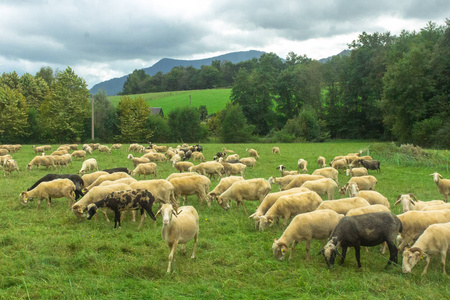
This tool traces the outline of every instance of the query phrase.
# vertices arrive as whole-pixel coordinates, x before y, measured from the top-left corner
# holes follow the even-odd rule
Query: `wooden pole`
[[[91,97],[91,138],[93,142],[95,137],[94,132],[94,123],[95,125],[94,120],[94,99],[92,94]]]

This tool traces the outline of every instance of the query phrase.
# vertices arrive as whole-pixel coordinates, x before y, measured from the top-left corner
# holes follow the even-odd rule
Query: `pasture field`
[[[204,90],[195,90],[181,91],[165,92],[128,95],[130,98],[141,97],[146,101],[150,107],[162,107],[164,114],[167,115],[174,109],[185,106],[189,106],[189,96],[191,96],[191,103],[192,107],[199,107],[202,105],[206,106],[209,114],[211,114],[224,109],[229,101],[231,89],[208,89]],[[107,97],[116,108],[118,106],[121,96],[111,96]]]
[[[427,276],[420,276],[425,264],[421,261],[411,274],[402,274],[400,265],[384,269],[389,257],[379,253],[379,246],[371,248],[369,252],[361,251],[361,271],[357,267],[354,252],[351,248],[343,266],[336,265],[333,270],[328,270],[323,257],[315,255],[326,242],[314,240],[311,244],[311,261],[305,261],[305,243],[299,243],[293,260],[280,262],[273,257],[271,248],[274,238],[279,238],[284,230],[281,225],[276,225],[263,232],[258,232],[241,207],[236,213],[235,204],[226,212],[215,203],[210,207],[200,204],[195,196],[188,197],[188,204],[195,206],[200,216],[199,242],[195,259],[189,259],[193,242],[187,243],[187,255],[183,256],[178,246],[172,266],[173,272],[166,275],[169,250],[167,244],[161,237],[161,217],[155,228],[151,219],[147,218],[142,229],[138,230],[138,223],[132,223],[128,212],[121,229],[113,230],[114,222],[106,223],[102,215],[89,221],[75,216],[68,207],[69,198],[53,199],[51,209],[44,203],[36,211],[36,200],[24,206],[19,202],[19,194],[43,176],[54,171],[38,170],[26,171],[26,166],[34,156],[32,145],[26,145],[12,157],[18,161],[21,171],[5,178],[0,172],[0,299],[304,299],[381,298],[400,299],[450,299],[449,277],[443,276],[439,258],[433,257]],[[203,144],[205,157],[210,160],[223,147],[232,149],[242,157],[247,156],[245,149],[251,147],[257,149],[261,158],[254,168],[246,170],[246,178],[278,176],[277,165],[284,164],[288,170],[296,169],[298,158],[307,159],[309,173],[317,168],[316,161],[319,155],[325,156],[328,163],[334,156],[365,149],[371,142],[333,142],[318,144],[279,144],[281,155],[271,154],[272,144]],[[420,200],[443,199],[429,174],[438,171],[446,178],[450,178],[450,173],[445,169],[410,166],[399,166],[381,161],[381,173],[369,172],[378,178],[377,190],[389,199],[393,213],[401,214],[401,207],[393,205],[398,194],[413,192]],[[100,169],[125,166],[132,169],[132,162],[127,159],[127,145],[111,154],[94,152],[92,156],[97,159]],[[158,178],[165,178],[175,170],[168,163],[158,163]],[[56,171],[62,173],[75,173],[81,168],[82,160],[75,160],[69,168]],[[257,201],[246,201],[247,210],[252,214],[258,205]],[[341,187],[348,180],[341,170],[339,181]],[[211,185],[211,189],[219,182],[215,178]],[[271,191],[278,191],[278,186],[274,185]],[[376,153],[370,153],[377,159]]]

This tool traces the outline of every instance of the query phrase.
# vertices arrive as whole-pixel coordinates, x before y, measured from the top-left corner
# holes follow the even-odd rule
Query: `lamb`
[[[320,157],[319,155],[318,160],[317,162],[320,168],[325,168],[326,166],[326,161],[325,157],[321,156]]]
[[[131,172],[131,176],[139,175],[137,176],[140,177],[140,175],[144,175],[144,178],[146,178],[146,175],[150,175],[153,174],[155,179],[157,176],[157,166],[155,163],[149,162],[151,163],[145,163],[137,165],[135,169]]]
[[[306,260],[311,259],[309,254],[311,239],[320,240],[327,239],[335,227],[344,216],[331,210],[322,210],[320,211],[314,211],[297,215],[293,219],[280,238],[274,240],[272,247],[273,254],[275,258],[281,261],[284,260],[286,254],[289,248],[289,246],[292,242],[291,252],[289,256],[289,260],[292,259],[295,247],[299,242],[306,241]]]
[[[19,169],[17,161],[13,159],[6,159],[3,164],[4,173],[4,177],[6,177],[6,172],[8,172],[9,177],[13,171],[17,171],[17,173],[19,173]]]
[[[329,209],[336,211],[336,212],[341,214],[345,214],[351,209],[370,205],[364,198],[358,197],[353,197],[351,198],[344,198],[336,200],[326,201],[322,202],[316,210]]]
[[[246,150],[248,153],[250,157],[254,157],[254,158],[258,159],[261,157],[257,154],[259,153],[254,149],[250,148],[247,148]]]
[[[156,215],[162,214],[163,224],[161,234],[162,238],[167,242],[170,250],[168,267],[166,272],[170,274],[173,257],[178,244],[182,244],[182,251],[186,253],[186,243],[194,238],[194,246],[191,258],[195,258],[195,254],[198,240],[199,228],[199,217],[197,212],[193,206],[181,206],[178,211],[170,204],[164,204],[157,213]],[[175,218],[172,217],[173,214]]]
[[[210,175],[210,178],[217,174],[222,179],[222,175],[226,172],[224,171],[224,167],[221,163],[213,161],[212,161],[210,162],[205,162],[195,166],[191,166],[188,170],[190,171],[188,172],[196,172],[202,175]]]
[[[336,160],[330,163],[330,166],[336,169],[336,170],[343,169],[347,169],[347,160],[343,158],[343,159]]]
[[[289,190],[267,194],[266,196],[253,214],[248,217],[253,219],[255,223],[255,228],[259,228],[259,225],[260,217],[266,214],[266,213],[274,204],[281,196],[295,194],[303,192],[307,192],[310,190],[309,189],[301,187],[302,188],[294,188]]]
[[[348,247],[354,247],[356,260],[359,268],[361,268],[360,257],[360,246],[375,246],[380,244],[386,242],[389,248],[390,256],[388,263],[386,267],[392,263],[397,263],[397,250],[394,242],[399,232],[402,232],[402,223],[399,218],[390,212],[377,212],[360,215],[345,217],[341,219],[333,231],[328,242],[319,253],[323,254],[329,268],[333,268],[336,255],[341,256],[341,266],[344,262]],[[338,247],[342,247],[342,255],[337,251]]]
[[[285,190],[285,187],[295,178],[300,175],[287,175],[283,177],[273,177],[273,176],[268,179],[268,182],[271,184],[278,184],[280,190]]]
[[[252,157],[244,157],[246,158],[242,158],[241,157],[240,162],[244,164],[248,167],[252,167],[253,170],[256,163],[256,159]]]
[[[108,175],[109,173],[105,171],[98,171],[96,172],[82,175],[82,177],[81,177],[84,183],[84,186],[88,186],[92,184],[97,178],[103,175]]]
[[[273,146],[272,151],[273,154],[277,154],[281,155],[279,147],[274,147]]]
[[[398,252],[402,251],[404,247],[416,241],[419,237],[430,225],[440,223],[445,223],[450,222],[450,210],[445,209],[443,210],[421,211],[409,211],[402,214],[398,215],[398,217],[401,221],[403,225],[403,232],[401,233],[401,237],[402,241],[398,247]]]
[[[111,150],[115,149],[120,150],[118,149],[122,149],[122,144],[118,143],[115,144],[114,143],[111,147]]]
[[[172,178],[169,182],[174,186],[174,191],[175,199],[177,199],[181,196],[184,196],[184,203],[188,195],[196,195],[201,203],[205,200],[208,206],[210,206],[209,202],[206,195],[209,190],[209,187],[211,182],[206,176],[200,175],[194,175],[190,176],[176,178]]]
[[[245,179],[241,176],[231,176],[223,178],[222,178],[219,183],[212,191],[207,194],[209,202],[212,202],[216,197],[216,196],[220,195],[224,192],[235,182],[244,180]]]
[[[82,158],[84,159],[86,155],[86,151],[82,150],[77,150],[73,152],[72,153],[71,155],[72,159],[78,158]]]
[[[123,172],[129,174],[131,173],[129,169],[125,167],[115,167],[117,168],[105,169],[103,171],[108,173],[110,174],[118,172]]]
[[[448,195],[450,194],[450,179],[443,179],[443,178],[439,173],[435,172],[435,173],[429,175],[432,176],[433,176],[434,181],[438,187],[439,191],[439,193],[443,195],[444,197],[445,202],[447,202]]]
[[[368,170],[375,170],[378,172],[376,173],[381,172],[380,165],[381,163],[377,160],[368,160],[360,159],[359,158],[358,163]]]
[[[87,171],[93,170],[95,169],[99,172],[98,167],[96,159],[92,158],[91,158],[84,161],[80,170],[78,173],[79,174],[83,174]]]
[[[189,171],[190,168],[194,166],[194,164],[190,162],[179,161],[179,162],[174,161],[172,164],[172,166],[180,172],[180,173]]]
[[[48,170],[49,167],[53,167],[51,168],[56,169],[56,164],[55,166],[54,158],[50,156],[37,156],[33,158],[27,166],[27,170],[30,171],[35,164],[37,169],[39,169],[40,166],[44,166]]]
[[[169,203],[177,207],[178,203],[175,197],[175,189],[173,185],[167,180],[161,179],[155,180],[144,180],[135,182],[130,184],[130,187],[134,189],[146,189],[152,193],[155,198],[155,202],[161,204]]]
[[[230,208],[229,201],[233,200],[237,201],[237,205],[236,210],[238,210],[239,204],[242,206],[246,214],[248,214],[244,204],[244,200],[258,200],[261,202],[264,198],[270,191],[271,187],[268,181],[262,178],[256,178],[252,179],[234,182],[228,189],[219,196],[216,196],[217,202],[223,209],[227,210]]]
[[[199,160],[203,162],[207,161],[206,160],[202,152],[194,151],[192,154],[193,161]]]
[[[285,170],[285,166],[284,165],[280,165],[276,168],[281,172],[281,177],[283,177],[289,175],[298,175],[299,173],[299,172],[295,170],[296,171],[289,171]]]
[[[74,183],[76,188],[75,191],[75,200],[77,200],[84,195],[82,191],[83,186],[84,188],[84,183],[82,179],[79,175],[73,174],[47,174],[40,179],[36,182],[29,188],[26,190],[28,191],[32,190],[42,182],[47,182],[52,181],[56,179],[61,179],[65,178],[69,179]]]
[[[368,170],[364,167],[360,167],[362,168],[358,168],[346,169],[346,176],[350,176],[355,177],[365,176],[369,175],[368,172]]]
[[[447,251],[449,253],[450,237],[450,223],[444,223],[442,224],[434,224],[429,226],[418,239],[412,247],[413,248],[406,248],[403,254],[402,271],[404,273],[410,273],[412,269],[421,258],[426,257],[427,263],[421,275],[425,275],[431,260],[431,255],[441,254],[441,262],[443,269],[443,274],[447,275],[445,268]]]
[[[237,175],[241,175],[243,178],[244,176],[244,172],[247,167],[245,164],[239,163],[233,163],[221,162],[224,168],[224,172],[226,176]]]
[[[85,191],[89,191],[90,190],[94,187],[99,185],[104,181],[110,180],[112,181],[123,178],[131,178],[131,176],[126,173],[122,172],[117,172],[115,173],[104,175],[99,176],[94,182],[89,185],[90,186],[85,187]]]
[[[298,170],[302,172],[304,174],[308,172],[307,168],[307,164],[308,164],[306,160],[302,159],[299,159],[298,162]]]
[[[359,190],[375,190],[375,186],[377,182],[377,180],[374,176],[368,175],[369,176],[353,177],[351,178],[345,186],[340,189],[340,193],[344,195],[347,191],[348,188],[351,182],[352,183],[353,182],[357,184]]]
[[[320,175],[326,177],[324,178],[329,178],[334,180],[335,182],[339,184],[338,177],[339,173],[338,172],[335,168],[324,166],[326,167],[320,168],[322,169],[317,169],[314,171],[313,171],[312,175]]]
[[[135,157],[131,154],[129,154],[127,158],[128,160],[129,158],[132,162],[134,167],[135,167],[141,163],[148,163],[151,161],[147,158],[143,157],[138,157],[140,158]]]
[[[141,209],[141,219],[139,229],[142,227],[145,215],[144,214],[144,209],[155,222],[156,218],[152,211],[152,207],[155,199],[149,191],[145,189],[130,189],[132,190],[119,191],[115,191],[111,193],[105,198],[101,200],[94,203],[89,204],[87,208],[88,212],[88,216],[87,219],[90,220],[95,214],[98,208],[107,207],[114,211],[115,215],[115,222],[114,229],[118,228],[117,227],[117,222],[119,225],[119,229],[121,226],[121,215],[120,211],[127,210],[134,210]]]
[[[267,227],[270,222],[272,224],[280,218],[284,218],[283,226],[285,227],[288,221],[293,217],[297,215],[316,210],[319,205],[323,202],[320,196],[314,192],[310,191],[294,194],[281,196],[274,204],[266,213],[266,214],[260,217],[259,224],[259,230],[264,231]]]
[[[33,189],[29,191],[25,191],[20,194],[20,200],[23,205],[26,205],[27,201],[35,198],[39,198],[36,209],[39,209],[42,199],[46,199],[49,208],[50,208],[51,198],[57,198],[66,197],[71,200],[71,206],[75,201],[75,193],[76,187],[74,183],[69,179],[57,179],[47,182],[42,182]]]
[[[406,212],[412,210],[423,210],[425,207],[444,204],[445,202],[441,200],[423,201],[418,201],[416,197],[413,193],[409,193],[409,194],[400,195],[398,196],[394,205],[402,204],[403,212]]]
[[[318,175],[300,174],[302,175],[298,175],[283,189],[290,189],[296,187],[300,187],[307,181],[311,181],[325,178],[324,176]]]
[[[323,196],[326,194],[329,200],[333,200],[334,198],[334,194],[338,187],[337,183],[332,179],[328,178],[322,178],[324,179],[320,179],[312,181],[305,181],[301,187],[308,188],[308,189],[317,193],[321,196]]]

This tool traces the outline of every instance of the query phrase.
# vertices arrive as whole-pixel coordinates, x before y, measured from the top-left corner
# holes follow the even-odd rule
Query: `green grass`
[[[202,105],[206,105],[209,114],[214,113],[225,108],[227,102],[229,102],[229,98],[231,93],[231,89],[211,89],[207,90],[180,91],[170,92],[150,93],[133,95],[128,95],[131,97],[141,97],[147,102],[150,107],[162,107],[163,111],[166,115],[176,108],[191,105],[194,107],[198,107]],[[112,96],[108,98],[116,108],[120,100],[120,96]]]
[[[7,299],[155,299],[224,299],[373,298],[442,299],[449,298],[448,277],[443,275],[438,258],[433,257],[427,276],[421,277],[424,262],[419,263],[409,275],[402,274],[400,265],[384,270],[389,255],[380,255],[376,246],[368,253],[361,251],[362,270],[357,269],[353,250],[349,251],[344,265],[328,270],[322,256],[315,256],[325,242],[314,240],[311,246],[312,259],[305,262],[305,245],[301,242],[292,261],[279,262],[273,258],[271,247],[273,239],[281,236],[283,228],[275,226],[264,232],[257,231],[242,209],[236,212],[235,205],[227,212],[214,203],[210,208],[200,204],[196,196],[190,196],[187,201],[197,208],[200,218],[200,233],[196,259],[189,259],[193,242],[187,244],[187,256],[182,256],[179,246],[175,254],[172,274],[166,274],[169,249],[160,235],[161,223],[159,218],[155,228],[148,217],[142,229],[138,230],[138,224],[129,221],[129,213],[120,230],[113,230],[114,223],[107,223],[101,215],[90,221],[76,218],[68,208],[68,199],[53,199],[51,209],[44,203],[36,211],[36,200],[24,206],[19,203],[19,194],[48,172],[44,170],[25,171],[25,166],[34,156],[31,145],[27,145],[14,155],[22,171],[0,180],[0,299]],[[246,170],[246,178],[278,176],[277,165],[284,164],[289,169],[295,169],[298,158],[309,160],[309,173],[315,169],[317,156],[324,155],[329,162],[334,156],[365,149],[370,142],[331,142],[320,144],[279,144],[281,155],[271,154],[272,144],[204,144],[204,156],[209,159],[224,146],[235,151],[242,157],[246,156],[245,148],[252,147],[257,149],[261,157],[254,170]],[[382,161],[380,174],[372,173],[378,178],[377,190],[388,198],[392,205],[399,193],[413,192],[420,200],[443,199],[429,174],[437,170],[425,167],[400,166]],[[113,151],[112,155],[93,153],[101,169],[122,166],[130,167],[125,145],[123,150]],[[167,163],[158,163],[158,178],[165,178],[175,170]],[[68,170],[62,169],[61,173],[74,173],[80,169],[82,161],[74,161]],[[257,206],[256,201],[246,201],[248,212],[253,212]],[[340,173],[339,181],[342,186],[348,179]],[[397,214],[401,212],[401,207],[392,206],[392,211]],[[447,179],[450,173],[445,170],[438,170]],[[211,189],[217,184],[218,180],[212,180]],[[279,190],[275,185],[273,191]]]

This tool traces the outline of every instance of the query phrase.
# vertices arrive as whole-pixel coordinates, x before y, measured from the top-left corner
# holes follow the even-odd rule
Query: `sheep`
[[[175,155],[175,151],[174,153],[173,151],[169,149],[170,150],[168,150],[163,154],[168,158],[166,159],[171,160],[171,158]]]
[[[234,200],[237,202],[236,210],[238,210],[240,204],[243,208],[244,212],[248,215],[248,213],[244,204],[244,200],[258,200],[261,202],[264,198],[270,191],[271,187],[268,181],[262,178],[256,178],[252,179],[234,182],[228,189],[219,196],[216,196],[217,203],[224,209],[227,210],[230,208],[229,201]]]
[[[74,183],[76,188],[75,191],[75,200],[77,200],[81,197],[83,196],[82,188],[84,187],[84,183],[82,179],[79,175],[73,174],[47,174],[41,178],[36,182],[29,188],[26,190],[28,191],[32,190],[42,182],[47,182],[52,181],[56,179],[61,179],[65,178],[69,179]]]
[[[129,154],[127,158],[128,160],[129,158],[132,162],[134,167],[135,167],[141,163],[148,163],[151,161],[148,158],[144,157],[135,157],[131,154]]]
[[[182,251],[186,253],[186,243],[194,238],[194,244],[191,258],[195,258],[195,254],[198,241],[199,229],[199,217],[197,212],[193,206],[181,206],[178,211],[171,204],[164,204],[157,213],[156,215],[162,214],[163,224],[161,231],[161,236],[168,244],[170,251],[167,272],[170,274],[173,257],[178,244],[182,244]],[[172,217],[174,214],[175,218]]]
[[[450,209],[450,203],[443,203],[445,204],[432,205],[426,206],[423,208],[422,207],[422,211],[437,210]]]
[[[237,175],[241,175],[243,178],[244,176],[244,172],[247,167],[245,164],[239,163],[233,163],[221,162],[224,168],[224,172],[226,176]]]
[[[119,224],[119,228],[122,226],[120,221],[121,217],[120,211],[127,210],[134,210],[141,209],[141,219],[139,229],[142,227],[145,215],[144,214],[144,209],[152,219],[156,222],[156,218],[152,211],[152,207],[155,200],[153,196],[148,190],[144,189],[130,189],[132,190],[119,191],[115,191],[111,193],[105,198],[99,201],[92,203],[87,206],[88,214],[87,220],[90,220],[95,214],[98,208],[107,207],[114,211],[115,215],[115,222],[114,229],[118,228],[117,227],[117,223]]]
[[[299,175],[287,175],[283,177],[273,177],[273,176],[268,179],[268,182],[271,184],[278,184],[280,190],[284,190],[287,185]]]
[[[373,205],[365,206],[351,209],[344,215],[349,216],[359,215],[363,214],[377,212],[385,211],[386,212],[390,212],[390,209],[385,206],[386,205],[379,204],[375,204]]]
[[[99,185],[100,184],[104,181],[110,180],[112,181],[123,178],[131,178],[131,176],[126,173],[122,172],[117,172],[115,173],[104,175],[99,176],[96,180],[84,189],[85,191],[89,191],[90,190],[94,187]]]
[[[319,211],[314,211],[297,215],[293,219],[280,238],[274,240],[272,247],[273,254],[276,259],[283,261],[291,243],[292,243],[291,252],[289,256],[289,260],[292,259],[295,247],[299,242],[306,241],[306,260],[310,260],[310,244],[312,239],[321,240],[328,238],[335,227],[344,216],[331,210],[323,210]]]
[[[403,225],[403,230],[401,236],[402,241],[398,247],[398,251],[401,252],[404,248],[406,246],[415,242],[419,237],[426,229],[429,226],[433,224],[450,222],[450,210],[445,209],[443,210],[421,211],[409,211],[402,214],[398,215],[398,217],[401,221]]]
[[[309,189],[301,187],[302,188],[294,188],[289,190],[272,193],[267,194],[265,198],[263,199],[261,203],[257,208],[257,210],[253,214],[248,217],[253,219],[255,223],[255,228],[259,228],[259,223],[260,217],[266,214],[266,213],[274,204],[281,196],[294,194],[303,192],[307,192],[310,190]]]
[[[55,165],[59,167],[64,166],[67,168],[68,168],[68,164],[72,162],[72,157],[69,155],[71,154],[63,154],[65,155],[57,156],[48,156],[53,158]]]
[[[172,161],[172,166],[180,172],[180,173],[189,171],[190,168],[194,166],[194,164],[190,162],[179,161],[179,162],[174,161],[173,163]]]
[[[330,163],[330,166],[336,169],[336,170],[343,169],[347,169],[347,163],[346,159],[338,159],[340,160],[336,160]]]
[[[245,179],[241,176],[231,176],[223,178],[222,178],[219,183],[212,191],[207,194],[209,202],[211,202],[215,199],[217,195],[220,195],[225,191],[235,182],[244,180]]]
[[[307,161],[303,159],[299,159],[298,162],[298,168],[299,172],[301,169],[301,173],[305,174],[306,173],[308,172],[307,167],[308,162]]]
[[[351,209],[370,205],[364,198],[360,197],[353,197],[351,198],[344,198],[336,200],[326,201],[322,202],[317,209],[318,210],[327,209],[331,209],[341,214],[345,214]]]
[[[137,176],[140,177],[140,175],[144,175],[144,179],[146,176],[146,175],[150,175],[153,174],[155,179],[157,176],[157,164],[151,162],[149,163],[142,163],[136,166],[136,168],[131,172],[131,176],[139,175]]]
[[[337,183],[332,179],[328,178],[322,178],[324,179],[320,179],[312,181],[305,181],[301,187],[308,188],[308,189],[317,193],[321,196],[323,196],[326,194],[329,200],[333,200],[335,191],[338,187]]]
[[[227,150],[224,146],[222,149],[223,152],[228,153],[234,153],[234,151],[232,150]]]
[[[165,180],[169,181],[170,179],[175,178],[188,176],[195,175],[199,175],[198,173],[194,172],[186,172],[182,173],[173,173],[168,176]]]
[[[109,173],[105,171],[99,171],[88,174],[85,174],[81,177],[84,183],[84,186],[88,186],[92,184],[98,177],[104,175],[108,175]]]
[[[33,147],[35,154],[41,153],[45,152],[45,150],[43,146],[36,147],[34,144]]]
[[[170,158],[171,163],[173,166],[174,162],[178,162],[182,161],[182,159],[180,155],[179,154],[175,154],[172,158]]]
[[[9,152],[9,150],[5,149],[1,149],[0,147],[0,156],[4,156],[8,154]]]
[[[200,175],[193,175],[189,176],[176,178],[172,178],[169,182],[174,186],[174,191],[175,199],[177,199],[181,196],[184,196],[183,204],[188,196],[195,194],[198,198],[200,202],[206,201],[208,206],[210,206],[210,202],[207,199],[206,195],[209,190],[209,187],[211,182],[206,176]]]
[[[103,186],[112,185],[120,183],[124,183],[130,185],[135,182],[137,182],[139,181],[133,178],[120,178],[122,179],[112,180],[108,180],[104,181],[97,186]]]
[[[246,165],[248,166],[246,167],[252,167],[253,170],[256,163],[256,159],[252,157],[244,157],[246,158],[241,158],[240,161],[242,163]]]
[[[88,146],[90,145],[84,144],[82,148],[82,151],[83,149],[86,153],[91,154],[92,154],[93,150],[92,147]]]
[[[70,153],[66,150],[57,150],[53,152],[52,151],[51,155],[56,156],[60,156],[65,154],[69,154]]]
[[[402,205],[403,212],[406,212],[412,210],[423,210],[424,207],[444,204],[445,202],[441,200],[423,201],[418,201],[416,197],[413,193],[409,193],[409,194],[398,195],[398,196],[394,205],[397,205],[401,203]]]
[[[257,159],[260,159],[260,156],[259,156],[257,151],[256,150],[251,148],[247,148],[246,150],[251,158],[252,157],[253,157]]]
[[[259,224],[259,230],[264,231],[267,227],[269,223],[272,224],[280,218],[284,218],[283,225],[285,227],[290,219],[296,215],[316,210],[319,205],[323,202],[320,196],[314,192],[310,191],[308,192],[304,192],[288,195],[281,196],[268,211],[264,215],[260,217]]]
[[[152,145],[152,148],[158,152],[166,152],[167,150],[167,146],[162,146]]]
[[[12,156],[10,155],[2,155],[4,156],[0,156],[0,166],[3,166],[5,164],[6,160],[11,159],[12,159]]]
[[[360,164],[360,160],[373,160],[373,158],[372,157],[367,155],[368,156],[361,156],[356,158],[358,159],[354,159],[350,164],[351,169],[352,168],[354,167],[358,167],[362,164]]]
[[[209,161],[211,162],[205,162],[195,166],[191,166],[188,170],[190,171],[188,172],[196,172],[202,175],[210,175],[210,178],[217,174],[221,179],[223,174],[224,176],[225,170],[224,172],[224,167],[221,163],[213,161]]]
[[[96,159],[92,158],[91,158],[84,161],[80,170],[78,173],[79,174],[83,174],[87,171],[93,170],[95,169],[99,172],[98,167]]]
[[[301,187],[306,181],[310,181],[320,179],[326,178],[325,177],[321,175],[317,175],[301,174],[302,175],[298,175],[283,189],[290,189],[296,187]]]
[[[120,150],[118,149],[122,149],[122,144],[118,143],[115,144],[114,143],[111,147],[111,150],[115,149]]]
[[[55,166],[54,158],[50,156],[35,156],[30,162],[27,166],[27,170],[30,171],[35,164],[37,169],[41,166],[47,167],[46,168],[47,171],[51,166],[54,169],[56,169],[56,164]]]
[[[167,161],[167,160],[166,156],[162,153],[146,153],[140,158],[145,158],[149,159],[150,162],[156,162],[154,161],[160,162]]]
[[[239,156],[238,154],[234,154],[232,155],[228,155],[225,160],[226,162],[234,160],[239,160]]]
[[[226,158],[227,154],[226,152],[217,152],[215,156],[214,154],[213,160],[216,160],[222,157],[225,158]]]
[[[4,173],[4,177],[6,177],[6,172],[8,172],[9,177],[13,171],[17,171],[17,173],[19,173],[19,169],[17,161],[13,159],[6,159],[3,164]]]
[[[369,204],[373,206],[378,204],[383,205],[388,208],[390,208],[390,204],[388,200],[388,199],[378,192],[374,191],[370,191],[364,190],[366,191],[358,191],[358,193],[354,196],[357,197],[361,197],[365,199],[369,202]]]
[[[380,165],[381,163],[377,160],[368,160],[360,159],[359,158],[358,163],[368,170],[376,170],[378,174],[380,171],[381,173]]]
[[[314,171],[313,171],[312,175],[321,175],[327,178],[333,179],[337,184],[339,184],[338,177],[339,173],[338,172],[335,168],[324,166],[326,167],[320,168],[322,169],[317,169]]]
[[[300,172],[295,170],[293,171],[287,171],[286,172],[285,167],[284,165],[280,165],[276,168],[281,172],[281,177],[283,177],[289,175],[298,175],[299,173]]]
[[[185,155],[183,159],[183,161],[189,160],[192,156],[192,152],[191,150],[187,150],[185,153]]]
[[[318,164],[320,168],[325,168],[326,166],[326,161],[325,157],[321,156],[319,156],[318,159],[317,164]]]
[[[82,158],[84,159],[86,155],[86,151],[82,150],[77,150],[73,152],[72,153],[71,155],[72,159],[78,158]]]
[[[441,254],[441,262],[443,270],[443,274],[447,275],[445,268],[447,251],[449,253],[450,237],[450,223],[444,223],[442,224],[434,224],[429,226],[417,240],[411,248],[406,248],[403,253],[402,272],[405,273],[410,273],[412,269],[421,258],[426,257],[427,263],[421,275],[425,275],[431,260],[431,255]]]
[[[277,154],[281,155],[279,147],[276,147],[276,146],[272,148],[272,152],[273,154]]]
[[[129,169],[125,167],[115,167],[117,168],[105,169],[103,171],[108,173],[110,174],[118,172],[123,172],[129,174],[131,173]]]
[[[144,152],[145,147],[141,146],[143,145],[135,144],[131,144],[127,150],[127,152]]]
[[[175,197],[175,189],[173,185],[167,180],[161,179],[155,180],[144,180],[135,182],[130,184],[130,187],[134,189],[146,189],[150,191],[155,198],[155,202],[161,204],[169,203],[177,207],[178,203]]]
[[[435,172],[435,173],[429,175],[432,176],[433,176],[434,181],[438,187],[439,191],[439,193],[443,195],[444,197],[445,202],[447,202],[447,198],[450,193],[450,179],[443,179],[443,178],[439,173]]]
[[[22,192],[19,197],[22,204],[25,205],[30,200],[34,198],[39,198],[36,209],[39,209],[42,199],[46,199],[49,209],[50,207],[51,198],[57,198],[66,197],[71,200],[71,206],[75,201],[75,193],[76,187],[74,183],[69,179],[63,178],[65,179],[56,179],[52,181],[42,182],[35,187],[34,189],[27,191]]]
[[[350,176],[355,177],[365,176],[369,175],[368,172],[368,170],[364,167],[360,167],[362,168],[358,168],[346,169],[346,176]]]
[[[349,180],[347,184],[340,189],[339,191],[343,196],[347,191],[349,185],[353,182],[357,184],[359,190],[375,190],[375,186],[377,182],[377,179],[373,176],[369,175],[367,176],[353,177]]]
[[[361,215],[351,216],[342,218],[333,230],[328,242],[319,253],[324,255],[327,264],[329,268],[333,268],[336,254],[341,255],[341,266],[344,262],[348,247],[354,247],[358,268],[361,268],[360,257],[360,246],[376,246],[386,241],[390,253],[390,257],[386,267],[393,263],[397,263],[397,250],[394,242],[399,232],[402,232],[402,223],[399,218],[390,212],[376,212]],[[338,247],[342,247],[342,255],[337,251]]]
[[[193,161],[199,160],[203,162],[207,161],[206,160],[202,152],[194,151],[192,154]]]

